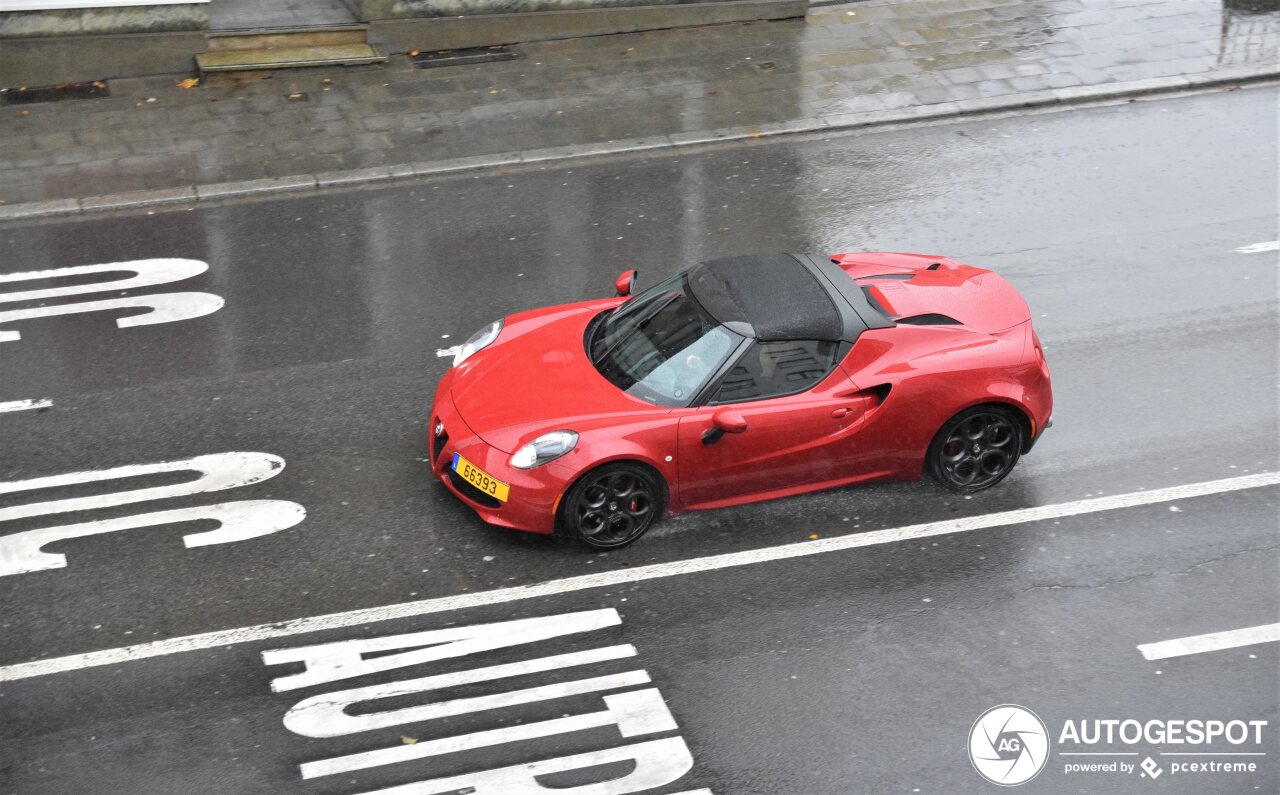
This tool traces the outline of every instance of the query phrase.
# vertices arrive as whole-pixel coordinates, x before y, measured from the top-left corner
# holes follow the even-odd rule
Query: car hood
[[[894,319],[933,314],[945,315],[974,330],[989,333],[1002,331],[1030,320],[1029,308],[1014,287],[997,274],[985,269],[962,264],[944,257],[925,255],[877,254],[842,255],[840,264]]]
[[[506,317],[499,339],[457,367],[453,376],[452,400],[464,423],[486,443],[509,454],[540,433],[562,429],[575,430],[606,417],[662,409],[629,396],[602,376],[589,360],[583,347],[586,327],[598,313],[621,303],[618,299],[557,306]]]

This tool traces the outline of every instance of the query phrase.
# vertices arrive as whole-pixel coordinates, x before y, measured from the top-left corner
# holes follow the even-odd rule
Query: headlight
[[[510,460],[512,466],[519,469],[531,469],[547,463],[571,451],[578,441],[578,434],[572,431],[560,430],[544,434],[522,447],[513,454]]]
[[[471,336],[459,349],[455,355],[453,363],[455,367],[459,365],[475,353],[492,343],[498,337],[503,325],[503,320],[497,320],[486,326]]]

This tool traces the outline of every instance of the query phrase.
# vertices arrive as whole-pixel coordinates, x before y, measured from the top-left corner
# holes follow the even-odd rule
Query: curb
[[[776,123],[738,126],[713,130],[536,149],[515,153],[476,156],[361,169],[123,193],[83,198],[28,202],[0,206],[0,222],[167,205],[199,203],[227,198],[305,192],[327,187],[363,185],[415,177],[485,170],[528,164],[540,164],[646,151],[663,150],[825,131],[833,132],[1076,104],[1212,88],[1280,79],[1280,68],[1270,65],[1222,68],[1202,77],[1174,76],[1119,83],[1045,90],[876,111],[840,114]]]

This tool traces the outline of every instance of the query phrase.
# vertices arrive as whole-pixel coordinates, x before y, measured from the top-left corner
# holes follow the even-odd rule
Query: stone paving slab
[[[0,217],[14,215],[22,204],[134,193],[154,204],[166,190],[194,187],[197,198],[343,184],[450,170],[666,146],[904,120],[1216,83],[1280,73],[1280,8],[1269,0],[1020,0],[873,0],[811,11],[808,18],[531,43],[514,47],[518,57],[509,61],[421,70],[402,57],[385,66],[281,72],[268,79],[241,80],[222,75],[195,89],[178,88],[179,76],[112,81],[110,98],[0,108]],[[77,203],[76,207],[121,206],[118,197]]]

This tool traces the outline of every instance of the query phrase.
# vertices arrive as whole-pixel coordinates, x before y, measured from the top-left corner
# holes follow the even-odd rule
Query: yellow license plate
[[[469,483],[484,492],[503,502],[507,502],[509,495],[509,485],[495,479],[458,454],[453,455],[452,468],[460,476]]]

